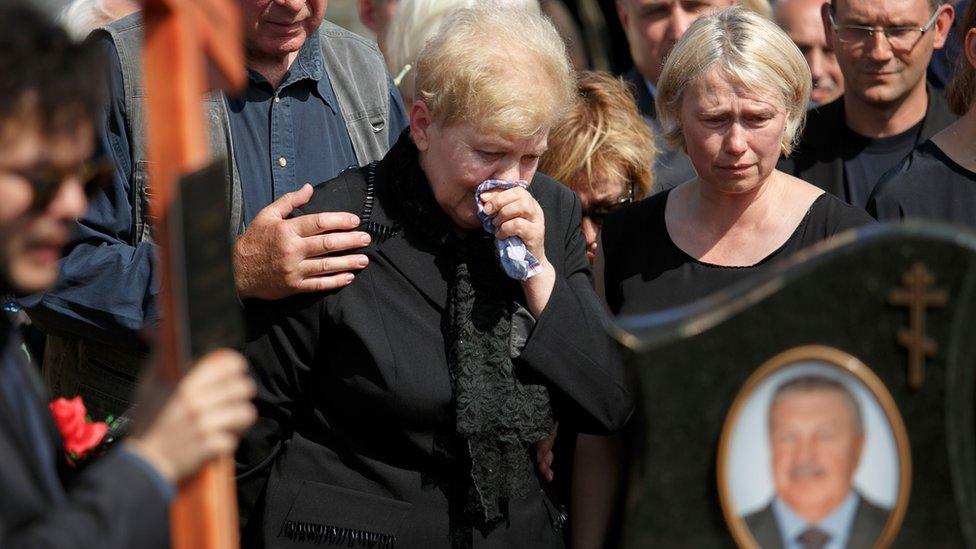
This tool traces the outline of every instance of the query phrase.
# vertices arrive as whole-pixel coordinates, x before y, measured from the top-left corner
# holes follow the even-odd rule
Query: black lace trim
[[[285,521],[279,533],[279,537],[285,537],[294,542],[302,543],[323,544],[382,549],[393,549],[396,545],[396,536],[361,530],[303,522]]]
[[[404,133],[377,168],[378,179],[384,183],[376,189],[385,212],[405,230],[404,236],[415,245],[434,249],[443,260],[439,266],[449,282],[449,293],[442,326],[455,405],[456,421],[455,432],[449,436],[459,443],[450,446],[466,454],[450,458],[470,471],[463,486],[448,486],[449,500],[459,504],[452,512],[451,531],[452,545],[456,547],[470,546],[472,527],[485,534],[507,518],[508,502],[538,489],[530,447],[532,443],[549,435],[554,425],[549,394],[545,386],[522,384],[516,377],[509,347],[514,313],[521,290],[502,270],[492,236],[480,229],[461,235],[437,203],[419,161],[419,154],[408,132]]]

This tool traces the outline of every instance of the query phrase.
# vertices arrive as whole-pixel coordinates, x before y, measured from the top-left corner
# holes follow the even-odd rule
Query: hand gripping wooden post
[[[209,160],[207,128],[202,99],[205,92],[212,89],[240,89],[246,81],[240,15],[234,0],[144,0],[145,39],[143,80],[147,94],[149,181],[151,196],[150,212],[154,219],[154,236],[158,244],[161,287],[159,301],[161,320],[156,341],[163,377],[173,384],[183,375],[190,358],[182,303],[173,296],[172,243],[167,227],[170,209],[178,193],[177,179],[205,166]],[[239,546],[232,456],[227,455],[208,465],[195,477],[180,487],[180,494],[171,511],[173,548],[178,549],[231,549]]]

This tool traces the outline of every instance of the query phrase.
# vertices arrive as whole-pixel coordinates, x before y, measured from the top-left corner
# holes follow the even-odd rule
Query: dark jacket
[[[833,102],[809,111],[806,124],[799,145],[790,157],[781,158],[777,168],[819,187],[850,203],[850,198],[845,184],[844,161],[842,156],[844,151],[844,137],[846,133],[843,96]],[[927,85],[928,106],[916,144],[922,143],[958,118],[949,111],[942,93]]]
[[[690,160],[684,152],[672,149],[664,139],[664,132],[657,116],[655,100],[648,89],[642,76],[635,67],[622,76],[635,96],[638,108],[646,124],[652,129],[655,148],[655,160],[653,168],[653,187],[651,192],[655,193],[672,188],[697,176]]]
[[[8,366],[16,368],[26,383],[33,412],[43,419],[43,440],[34,442],[49,451],[61,464],[42,463],[23,426],[15,419],[19,416],[8,401],[0,398],[0,488],[0,548],[47,548],[94,549],[161,548],[169,546],[168,500],[145,467],[149,464],[140,465],[135,457],[118,450],[109,451],[80,472],[64,466],[62,442],[47,408],[49,398],[34,370],[23,355],[15,350],[19,344],[10,345],[14,333],[5,317],[0,317],[0,352],[12,352],[15,360]],[[52,483],[43,481],[50,478],[53,470],[59,477]],[[10,379],[2,378],[0,383],[9,383]]]
[[[847,543],[846,549],[869,549],[876,546],[889,516],[889,511],[873,504],[859,494],[859,502],[855,513]],[[781,549],[785,547],[771,502],[766,507],[743,518],[761,549]]]
[[[370,263],[349,286],[332,293],[298,296],[277,302],[248,303],[249,335],[245,350],[258,383],[259,422],[246,436],[238,453],[240,506],[244,539],[256,546],[297,547],[304,532],[313,532],[318,542],[341,542],[343,536],[362,536],[399,547],[449,547],[461,514],[457,491],[471,473],[464,456],[452,455],[443,441],[453,438],[455,427],[453,395],[441,326],[449,288],[445,269],[454,260],[402,222],[392,190],[404,182],[395,157],[406,149],[417,155],[406,134],[376,169],[375,199],[370,219],[377,227],[407,227],[387,240],[378,235],[366,250]],[[546,309],[533,325],[514,364],[519,376],[548,387],[556,418],[573,430],[603,433],[621,428],[630,411],[629,398],[611,342],[602,327],[606,316],[592,288],[580,227],[581,207],[573,192],[546,176],[536,175],[529,189],[545,211],[547,258],[557,271],[557,281]],[[552,524],[558,515],[536,482],[525,498],[509,502],[508,521],[486,534],[471,530],[475,547],[554,547],[562,543]],[[366,168],[359,168],[318,187],[303,213],[363,210]],[[513,300],[522,301],[520,285],[502,276],[498,285],[508,287]]]

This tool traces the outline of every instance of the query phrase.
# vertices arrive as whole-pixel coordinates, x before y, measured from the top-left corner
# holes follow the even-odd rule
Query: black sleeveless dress
[[[685,304],[706,296],[767,268],[778,259],[788,257],[797,251],[845,230],[874,222],[867,213],[840,200],[826,192],[815,200],[788,240],[776,250],[754,265],[738,267],[719,266],[696,260],[683,251],[672,240],[665,225],[665,208],[670,191],[665,191],[612,215],[605,223],[602,233],[602,243],[605,259],[604,279],[607,302],[614,314],[638,314],[656,311]]]

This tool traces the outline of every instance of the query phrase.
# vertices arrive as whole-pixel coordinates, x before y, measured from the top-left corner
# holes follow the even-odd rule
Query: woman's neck
[[[932,141],[950,158],[955,162],[970,171],[976,172],[976,105],[973,105],[965,115],[939,133],[932,137]]]
[[[676,246],[695,259],[712,264],[727,266],[749,266],[758,263],[784,244],[795,230],[812,203],[822,191],[803,182],[774,171],[762,185],[746,193],[726,193],[696,179],[676,188],[668,198],[665,212],[665,221],[669,235]]]
[[[709,233],[717,235],[725,234],[731,230],[750,230],[760,227],[768,218],[777,197],[783,195],[780,181],[773,172],[764,183],[747,192],[741,193],[730,193],[721,191],[712,186],[697,179],[689,184],[682,201],[686,204],[688,220],[698,224]]]

